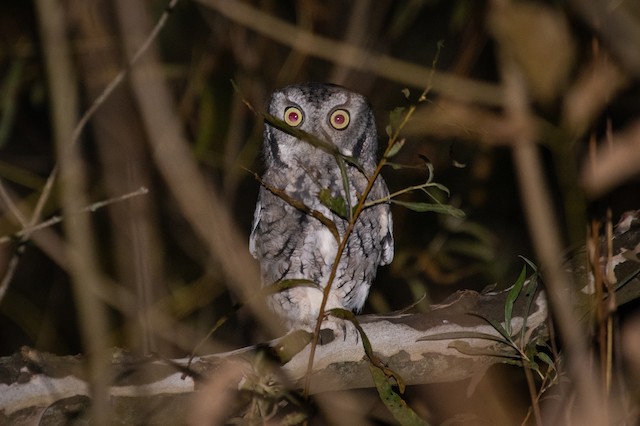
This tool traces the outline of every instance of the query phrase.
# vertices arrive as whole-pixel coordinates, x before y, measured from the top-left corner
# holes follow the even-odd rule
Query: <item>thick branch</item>
[[[376,353],[409,384],[448,382],[466,379],[481,373],[490,366],[503,360],[495,355],[514,355],[509,348],[494,341],[475,338],[418,341],[418,339],[445,333],[487,333],[499,336],[485,320],[475,314],[500,321],[504,316],[505,292],[480,294],[472,290],[457,293],[444,304],[433,306],[429,312],[415,314],[375,315],[359,317],[360,322]],[[157,357],[133,358],[118,350],[112,354],[113,383],[110,390],[114,418],[148,415],[150,411],[136,409],[131,400],[138,400],[146,405],[162,402],[154,410],[170,410],[174,413],[166,419],[173,419],[176,411],[184,414],[189,405],[184,403],[185,395],[193,393],[199,382],[210,379],[214,382],[218,374],[225,371],[231,362],[250,375],[257,348],[253,346],[231,352],[196,358],[187,373],[187,359],[163,360]],[[82,356],[66,357],[37,352],[24,347],[20,353],[0,359],[0,392],[1,398],[0,423],[41,417],[45,412],[71,407],[77,409],[88,406],[89,387],[84,370],[86,361]],[[311,393],[373,386],[360,340],[356,343],[354,331],[344,340],[335,340],[317,348],[312,379]],[[540,292],[536,299],[527,320],[527,333],[532,337],[544,335],[547,313],[544,298]],[[301,386],[307,363],[309,345],[281,368],[294,387]],[[470,350],[486,352],[493,355],[466,355],[449,345],[454,341]],[[515,333],[522,327],[523,318],[514,316],[512,326]],[[523,312],[524,303],[519,303],[515,312]],[[232,383],[229,389],[237,389],[239,383]]]

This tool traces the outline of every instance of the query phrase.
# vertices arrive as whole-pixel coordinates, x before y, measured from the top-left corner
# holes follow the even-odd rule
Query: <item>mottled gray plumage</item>
[[[261,187],[256,207],[250,241],[250,252],[260,262],[263,285],[269,285],[284,279],[306,278],[325,288],[339,245],[328,229],[318,220],[291,205],[265,188]],[[362,96],[335,85],[309,83],[286,87],[273,93],[268,108],[269,114],[293,124],[298,128],[323,140],[335,144],[343,154],[353,156],[364,169],[368,177],[372,175],[376,166],[377,137],[373,113],[366,99]],[[348,223],[320,202],[318,195],[321,190],[329,189],[333,197],[346,197],[340,171],[334,157],[312,145],[280,130],[267,123],[264,134],[264,155],[266,170],[262,179],[265,185],[285,191],[289,196],[320,212],[335,223],[342,238]],[[392,217],[388,203],[381,203],[365,209],[360,216],[339,264],[326,309],[338,308],[359,311],[364,304],[378,266],[390,263],[393,257]],[[312,329],[316,322],[322,297],[321,291],[308,287],[295,287],[269,296],[269,305],[283,320],[288,328],[301,328]],[[367,178],[354,166],[347,166],[351,205],[355,206],[367,183]],[[382,177],[378,177],[367,200],[378,200],[388,195],[388,189]]]

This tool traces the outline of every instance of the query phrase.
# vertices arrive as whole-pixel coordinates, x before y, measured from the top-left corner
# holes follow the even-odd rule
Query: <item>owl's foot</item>
[[[357,329],[351,321],[346,320],[332,316],[329,316],[323,321],[321,331],[320,329],[319,344],[324,345],[336,340],[337,341],[347,341],[352,342],[355,344],[359,344],[360,340],[360,335]]]

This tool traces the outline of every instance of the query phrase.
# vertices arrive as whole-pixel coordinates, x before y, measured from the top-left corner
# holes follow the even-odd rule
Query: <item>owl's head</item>
[[[299,129],[335,146],[345,155],[352,156],[367,170],[376,164],[377,138],[374,116],[367,100],[363,96],[336,85],[315,83],[288,86],[274,92],[271,97],[268,108],[269,114],[283,121],[293,128]],[[321,154],[317,148],[306,142],[266,123],[264,153],[267,166],[288,165],[296,164],[302,159]]]

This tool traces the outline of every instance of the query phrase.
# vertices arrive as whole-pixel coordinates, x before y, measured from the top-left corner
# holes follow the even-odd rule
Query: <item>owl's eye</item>
[[[350,121],[350,117],[348,111],[342,109],[338,109],[331,113],[330,119],[330,123],[335,129],[340,130],[345,129],[348,125]]]
[[[300,125],[303,119],[303,114],[298,108],[294,107],[289,107],[285,109],[284,116],[284,120],[289,126],[296,127]]]

